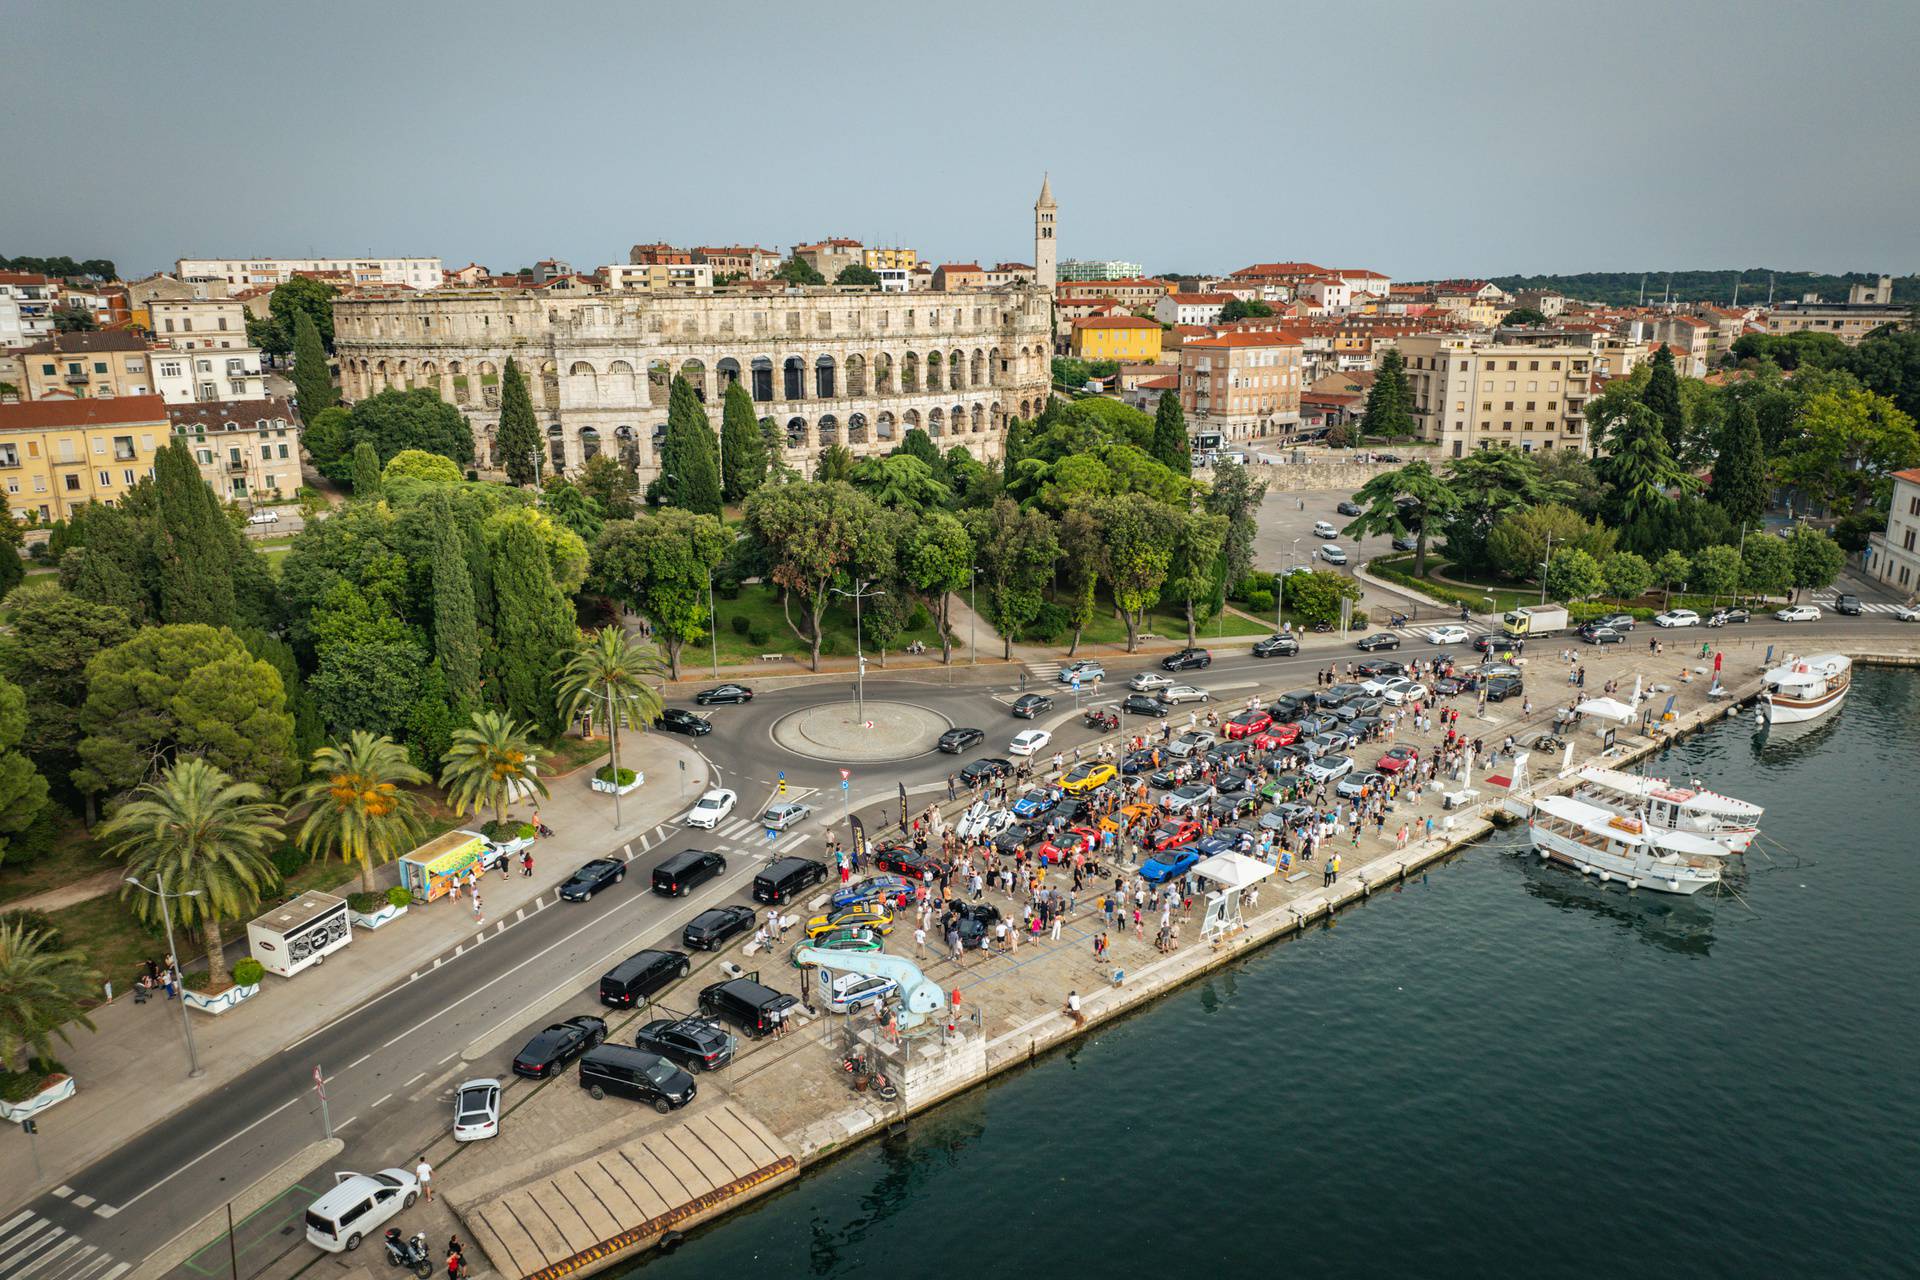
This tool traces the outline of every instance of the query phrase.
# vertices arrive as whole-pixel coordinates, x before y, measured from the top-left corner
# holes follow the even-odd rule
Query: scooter
[[[386,1256],[390,1266],[410,1269],[423,1280],[432,1274],[434,1266],[424,1233],[417,1233],[409,1240],[404,1240],[400,1227],[386,1229],[384,1240]]]
[[[1396,627],[1403,626],[1408,623],[1408,615],[1396,613],[1390,615],[1389,621],[1389,625]]]
[[[1090,728],[1106,731],[1111,731],[1119,727],[1118,717],[1110,713],[1089,710],[1083,717],[1084,724]]]

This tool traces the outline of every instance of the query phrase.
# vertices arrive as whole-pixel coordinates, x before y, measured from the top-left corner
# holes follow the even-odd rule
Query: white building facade
[[[411,258],[363,258],[295,259],[271,258],[214,259],[178,258],[175,273],[181,279],[218,279],[233,287],[275,285],[288,281],[298,272],[343,274],[356,285],[392,285],[424,290],[440,287],[443,281],[442,259],[435,257]]]

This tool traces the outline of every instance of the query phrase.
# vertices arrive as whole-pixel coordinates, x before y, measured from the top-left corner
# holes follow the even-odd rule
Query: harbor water
[[[1750,718],[1720,723],[1644,767],[1767,805],[1762,840],[1719,897],[1688,900],[1595,884],[1520,851],[1524,828],[1505,833],[1303,936],[1265,950],[915,1121],[905,1140],[863,1145],[637,1268],[649,1279],[808,1272],[821,1276],[976,1275],[1449,1276],[1782,1275],[1915,1276],[1920,1265],[1920,786],[1920,676],[1863,669],[1842,712],[1761,738]]]

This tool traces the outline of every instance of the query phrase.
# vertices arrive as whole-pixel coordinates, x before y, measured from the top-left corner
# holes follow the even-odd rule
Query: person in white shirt
[[[431,1183],[432,1169],[423,1154],[419,1160],[415,1171],[422,1195],[429,1203],[434,1198]]]

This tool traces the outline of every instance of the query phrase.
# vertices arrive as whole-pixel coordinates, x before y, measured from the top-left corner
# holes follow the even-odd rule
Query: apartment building
[[[1597,334],[1577,332],[1509,330],[1495,336],[1455,333],[1431,333],[1405,336],[1397,343],[1405,362],[1414,419],[1423,438],[1440,445],[1443,456],[1457,457],[1482,448],[1509,447],[1528,452],[1561,447],[1591,452],[1583,411],[1592,390]]]
[[[59,332],[26,348],[21,354],[27,400],[69,397],[84,398],[139,397],[156,393],[147,341],[128,331]]]
[[[1884,532],[1871,535],[1866,556],[1866,570],[1872,577],[1891,588],[1906,595],[1910,603],[1920,588],[1920,468],[1893,472],[1893,492],[1887,527]]]
[[[70,518],[77,508],[91,502],[113,503],[123,500],[135,484],[152,473],[154,454],[166,444],[171,429],[164,402],[154,394],[96,399],[57,399],[0,405],[0,483],[14,512],[35,511],[43,522]]]
[[[1299,427],[1305,363],[1301,340],[1289,331],[1223,333],[1185,341],[1180,350],[1179,395],[1191,430],[1218,432],[1224,439],[1240,441],[1276,436],[1291,437]]]
[[[920,259],[914,249],[902,247],[863,247],[861,251],[863,264],[872,270],[893,269],[911,271],[919,264]]]
[[[759,280],[770,278],[780,265],[780,255],[774,251],[754,246],[703,246],[692,249],[693,261],[710,265],[716,276],[733,275],[746,279]]]
[[[0,271],[0,348],[38,341],[55,333],[53,313],[58,304],[59,283],[41,274],[7,271]]]
[[[187,442],[203,478],[222,501],[244,502],[291,497],[301,485],[300,425],[289,403],[276,397],[202,402],[167,406],[172,432]]]
[[[1218,322],[1226,305],[1235,299],[1230,294],[1209,292],[1179,292],[1167,294],[1154,303],[1154,318],[1164,325],[1212,325]]]
[[[713,288],[715,269],[710,263],[682,263],[614,264],[601,268],[600,273],[609,289],[621,291],[660,292],[674,290],[708,289]]]
[[[440,288],[443,276],[442,260],[437,257],[411,258],[293,258],[218,259],[178,258],[175,275],[182,279],[219,280],[230,286],[275,285],[291,280],[296,274],[337,275],[354,285],[394,285],[417,289]]]
[[[1150,310],[1157,305],[1159,299],[1176,291],[1177,282],[1153,278],[1130,277],[1086,282],[1061,282],[1056,287],[1056,296],[1062,301],[1073,299],[1111,298],[1131,308]]]
[[[154,350],[147,354],[152,372],[152,388],[171,406],[199,401],[256,400],[266,395],[259,351],[250,347],[229,350],[204,349],[192,351]]]
[[[1765,328],[1771,334],[1802,332],[1831,333],[1849,345],[1855,345],[1876,328],[1889,324],[1905,327],[1911,323],[1911,308],[1893,303],[1891,276],[1882,275],[1875,285],[1853,284],[1846,303],[1826,303],[1816,294],[1807,294],[1798,302],[1783,302],[1765,317]]]
[[[696,261],[695,251],[677,248],[664,242],[655,242],[648,244],[636,244],[630,248],[629,264],[641,266],[654,265],[686,265]]]
[[[1125,315],[1089,317],[1073,322],[1069,351],[1075,358],[1092,361],[1114,360],[1129,363],[1156,363],[1160,359],[1162,331],[1158,321]]]
[[[986,273],[978,263],[952,263],[939,265],[933,273],[933,289],[940,292],[956,292],[977,290],[985,287]]]
[[[1058,281],[1063,282],[1079,282],[1121,280],[1138,278],[1144,274],[1144,267],[1139,263],[1120,260],[1090,260],[1068,259],[1058,264]]]
[[[242,303],[234,299],[150,298],[146,304],[149,330],[155,338],[177,350],[232,349],[249,347],[246,329],[247,313]]]
[[[863,260],[864,246],[857,240],[845,238],[829,238],[817,243],[797,245],[793,249],[793,256],[807,263],[820,273],[828,283],[832,283],[847,266],[865,265]]]

